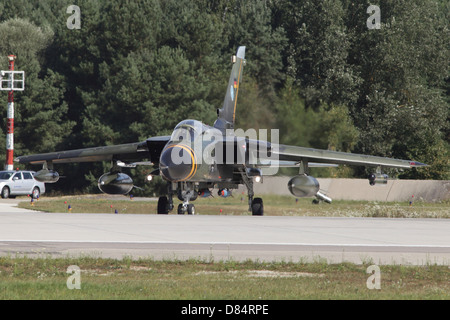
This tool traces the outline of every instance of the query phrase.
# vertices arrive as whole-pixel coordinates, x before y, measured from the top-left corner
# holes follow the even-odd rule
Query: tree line
[[[0,69],[7,70],[7,55],[16,54],[16,70],[26,71],[25,91],[15,94],[15,155],[142,141],[151,136],[169,134],[181,119],[194,118],[211,125],[216,117],[215,109],[222,105],[231,66],[229,58],[240,45],[245,45],[247,62],[240,91],[236,120],[240,128],[276,128],[280,130],[280,142],[304,146],[416,160],[431,165],[423,169],[401,172],[399,178],[434,179],[450,179],[449,76],[449,2],[444,0],[382,0],[378,2],[380,28],[368,28],[370,1],[332,0],[118,0],[39,0],[0,1]],[[58,183],[58,190],[94,192],[96,179],[109,169],[109,164],[60,165],[58,170],[66,179]],[[361,169],[340,168],[322,171],[316,175],[346,176],[367,174]],[[66,9],[72,5],[80,7],[80,28],[68,28],[72,13]],[[0,140],[5,141],[6,113],[4,108],[4,119],[1,123]],[[138,168],[132,172],[141,177],[148,168]],[[0,100],[7,104],[7,92],[0,92]],[[5,158],[5,150],[0,150],[0,162]]]

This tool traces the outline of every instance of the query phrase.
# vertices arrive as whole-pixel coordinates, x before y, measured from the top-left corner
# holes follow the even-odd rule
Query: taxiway
[[[193,216],[165,215],[47,213],[26,210],[15,208],[16,200],[0,201],[0,255],[69,257],[90,256],[120,259],[124,257],[163,259],[199,259],[219,261],[224,260],[293,261],[338,263],[346,261],[355,263],[424,265],[429,264],[449,265],[450,261],[450,220],[442,219],[353,218],[269,216]]]

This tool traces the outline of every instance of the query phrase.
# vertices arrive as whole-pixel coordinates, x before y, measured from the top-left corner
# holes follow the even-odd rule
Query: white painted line
[[[391,247],[414,248],[445,248],[450,249],[450,245],[441,245],[401,244],[347,244],[325,243],[321,244],[315,243],[281,243],[249,242],[194,242],[184,241],[182,242],[176,241],[124,241],[104,240],[106,241],[98,240],[35,240],[37,239],[29,240],[5,239],[0,239],[0,242],[32,242],[55,243],[100,243],[123,244],[192,244],[215,245],[266,245],[289,246],[311,246],[350,247]]]

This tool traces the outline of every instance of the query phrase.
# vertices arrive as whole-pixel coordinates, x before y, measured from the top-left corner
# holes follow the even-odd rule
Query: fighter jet
[[[174,195],[181,201],[177,209],[178,214],[195,214],[195,207],[191,202],[197,198],[211,196],[213,188],[217,190],[220,197],[227,197],[242,184],[247,188],[249,211],[254,215],[264,215],[263,199],[254,196],[254,183],[262,182],[264,172],[275,173],[279,167],[298,167],[299,173],[290,180],[287,187],[295,197],[315,197],[319,200],[331,202],[331,199],[320,191],[319,181],[309,174],[309,168],[315,166],[326,166],[349,165],[372,167],[374,172],[369,176],[369,185],[386,184],[388,176],[382,172],[384,168],[407,169],[426,165],[419,162],[366,155],[284,145],[248,134],[238,135],[234,127],[238,96],[245,62],[245,46],[240,46],[232,59],[232,68],[223,105],[217,112],[217,119],[212,127],[192,119],[183,120],[175,127],[171,136],[161,136],[151,137],[144,141],[125,144],[39,154],[18,157],[14,161],[24,164],[40,164],[44,167],[34,175],[37,180],[48,183],[58,182],[59,175],[54,169],[55,164],[79,162],[111,161],[111,170],[99,177],[98,186],[101,191],[108,194],[128,194],[134,186],[132,178],[121,171],[125,168],[141,165],[152,166],[154,171],[146,178],[151,181],[154,176],[161,176],[167,183],[167,192],[159,197],[157,208],[157,214],[167,214],[174,209]]]

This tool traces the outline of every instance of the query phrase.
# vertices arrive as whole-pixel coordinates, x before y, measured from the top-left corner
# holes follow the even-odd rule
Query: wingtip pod
[[[409,161],[409,164],[411,168],[416,167],[420,167],[427,166],[429,165],[420,162],[414,161]]]

